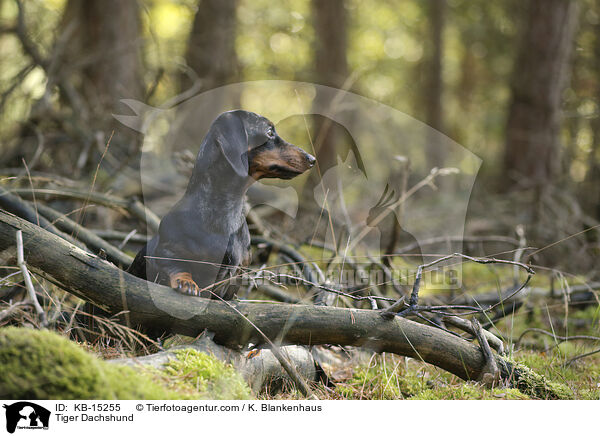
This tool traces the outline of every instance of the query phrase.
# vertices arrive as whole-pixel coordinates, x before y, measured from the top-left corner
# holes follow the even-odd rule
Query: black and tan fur
[[[253,112],[238,110],[222,113],[213,123],[203,141],[186,192],[180,200],[162,219],[158,233],[138,254],[128,271],[137,276],[169,286],[180,292],[206,297],[215,296],[230,300],[235,294],[237,288],[226,280],[236,273],[237,267],[249,263],[250,236],[244,213],[244,199],[246,191],[253,182],[262,178],[290,179],[306,171],[315,164],[314,157],[279,137],[271,121]],[[222,284],[205,291],[203,289],[222,282]]]

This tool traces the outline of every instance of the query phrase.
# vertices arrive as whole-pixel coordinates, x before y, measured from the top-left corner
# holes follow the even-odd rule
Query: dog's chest
[[[234,266],[238,266],[242,265],[246,267],[249,263],[250,251],[250,234],[246,222],[244,221],[236,233],[232,233],[223,262],[228,265]]]

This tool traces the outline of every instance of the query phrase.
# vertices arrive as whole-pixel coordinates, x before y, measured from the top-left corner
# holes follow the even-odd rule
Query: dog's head
[[[249,176],[257,180],[264,178],[273,178],[290,179],[301,174],[312,167],[316,161],[314,157],[279,137],[272,122],[256,113],[240,110],[236,110],[223,113],[215,120],[211,128],[215,139],[221,149],[223,154],[236,173],[241,176]]]

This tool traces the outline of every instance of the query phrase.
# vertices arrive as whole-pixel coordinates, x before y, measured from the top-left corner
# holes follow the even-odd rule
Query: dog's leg
[[[170,286],[177,291],[183,293],[198,296],[200,295],[200,290],[199,286],[195,283],[190,273],[186,272],[178,272],[169,274]]]

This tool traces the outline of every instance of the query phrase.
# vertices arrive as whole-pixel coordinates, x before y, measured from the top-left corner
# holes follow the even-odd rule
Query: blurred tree
[[[198,8],[194,18],[185,56],[187,64],[191,71],[183,76],[181,86],[182,91],[190,88],[195,80],[199,80],[199,90],[206,91],[236,81],[239,77],[239,70],[238,61],[235,49],[236,31],[236,9],[238,0],[199,0]]]
[[[512,79],[512,99],[509,109],[506,131],[506,141],[504,159],[504,173],[501,180],[504,189],[514,188],[523,183],[531,187],[541,189],[559,175],[559,143],[561,96],[569,77],[570,61],[577,18],[577,0],[528,0],[525,25]]]
[[[347,40],[346,17],[346,12],[344,0],[332,0],[328,1],[312,0],[313,23],[316,37],[315,40],[315,70],[319,83],[329,86],[341,87],[347,78],[348,72],[346,53]]]
[[[98,163],[96,158],[92,161],[96,145],[101,153],[115,129],[111,145],[113,170],[117,171],[137,149],[136,135],[113,119],[112,114],[123,109],[118,100],[125,98],[142,99],[143,95],[142,69],[139,30],[139,4],[137,0],[68,0],[56,25],[49,29],[45,21],[55,22],[46,16],[38,17],[29,10],[46,11],[40,3],[15,0],[17,11],[15,33],[25,54],[37,71],[39,84],[36,93],[26,94],[31,110],[24,113],[15,148],[4,155],[5,161],[11,164],[20,155],[78,178],[80,171]],[[38,144],[34,157],[28,157],[29,149]],[[28,78],[23,75],[21,85],[27,90]],[[35,135],[32,142],[32,131]]]
[[[311,0],[311,10],[314,35],[313,81],[318,84],[340,89],[347,88],[348,73],[347,48],[347,16],[345,0],[331,0],[327,1]],[[312,151],[317,159],[316,169],[311,171],[302,190],[302,198],[297,228],[308,233],[298,236],[302,238],[311,236],[314,220],[312,214],[321,212],[315,207],[314,198],[315,188],[320,184],[322,175],[337,164],[337,155],[345,158],[350,150],[356,150],[356,145],[344,126],[327,118],[327,112],[335,112],[337,108],[329,106],[333,103],[319,93],[318,88],[313,103],[314,112],[318,113],[317,107],[325,115],[314,115],[310,117],[311,127]],[[360,155],[355,157],[360,160]],[[308,222],[303,221],[308,218]]]
[[[591,145],[588,156],[588,166],[586,174],[585,182],[580,192],[582,199],[582,204],[586,211],[594,215],[596,219],[600,219],[600,116],[599,112],[600,106],[600,79],[597,78],[598,71],[600,71],[600,22],[596,21],[593,25],[594,35],[595,36],[593,50],[593,68],[596,72],[595,91],[596,94],[595,99],[596,103],[595,108],[595,112],[592,116],[590,123],[592,134]],[[596,0],[596,13],[600,12],[600,0]]]
[[[347,45],[346,10],[344,0],[330,0],[326,1],[312,0],[312,7],[313,23],[315,34],[314,63],[316,83],[336,88],[343,88],[348,77],[348,67],[346,51]],[[341,137],[331,121],[323,117],[315,117],[313,129],[316,135],[314,139],[314,145],[320,173],[322,173],[336,164],[336,143]],[[321,96],[317,92],[315,106],[322,106]],[[310,177],[314,181],[316,177]]]
[[[348,78],[346,12],[344,0],[333,0],[327,1],[313,0],[311,4],[313,25],[315,34],[314,45],[314,82],[321,85],[343,89]],[[303,188],[301,206],[306,207],[313,203],[313,196],[314,188],[320,183],[321,177],[328,169],[336,165],[336,155],[343,147],[346,152],[354,146],[352,139],[342,125],[333,122],[326,116],[311,116],[313,151],[317,160],[316,171],[311,172]],[[325,101],[318,91],[313,104],[315,108],[327,108],[331,102]],[[335,107],[327,109],[335,112]]]
[[[426,58],[425,62],[426,66],[425,72],[427,76],[424,88],[425,118],[425,122],[433,129],[428,129],[426,145],[426,149],[428,164],[429,168],[444,166],[444,150],[440,147],[438,132],[444,132],[443,119],[442,97],[443,91],[442,69],[443,47],[443,32],[446,9],[446,0],[428,0],[429,23],[431,39],[427,47]]]
[[[101,150],[107,143],[113,130],[110,152],[115,158],[113,171],[120,171],[121,166],[128,162],[127,158],[136,155],[139,146],[136,134],[113,119],[111,113],[119,113],[125,110],[120,102],[121,98],[143,100],[145,88],[143,84],[140,27],[140,8],[138,0],[68,0],[64,10],[58,36],[54,44],[52,64],[56,65],[56,70],[49,69],[49,82],[54,80],[53,73],[64,82],[68,81],[72,88],[65,101],[74,114],[75,131],[80,133],[75,143],[84,145],[78,156],[76,164],[76,171],[97,163],[97,159],[89,159],[92,145],[98,145]]]
[[[87,101],[87,106],[93,110],[95,116],[101,113],[105,116],[118,107],[120,98],[142,99],[144,90],[141,71],[139,2],[135,0],[69,0],[65,8],[61,30],[63,35],[58,37],[57,44],[65,44],[63,68],[71,73],[81,73],[72,76],[78,90]]]

